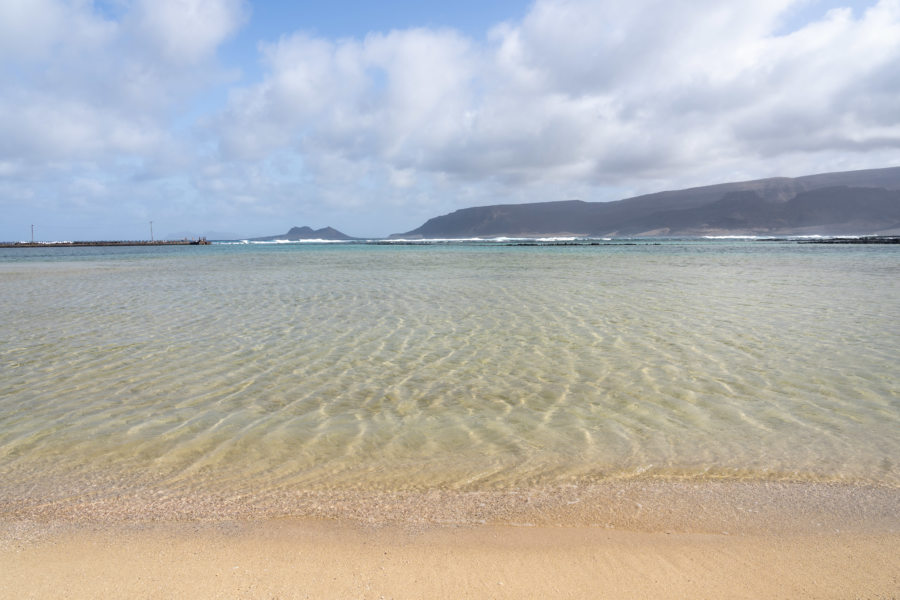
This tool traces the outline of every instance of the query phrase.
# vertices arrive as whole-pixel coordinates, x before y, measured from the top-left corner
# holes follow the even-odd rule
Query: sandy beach
[[[125,497],[47,505],[7,504],[0,525],[0,598],[549,598],[839,598],[894,599],[900,590],[900,533],[896,489],[836,484],[756,482],[622,482],[538,493],[370,494],[282,499],[281,517],[275,507],[175,497],[163,503]],[[289,516],[288,504],[310,516],[312,505],[329,507],[315,517]]]
[[[9,598],[605,598],[895,598],[900,588],[900,534],[740,535],[630,532],[587,527],[533,527],[487,526],[414,529],[399,527],[368,528],[324,521],[287,521],[156,525],[149,527],[80,528],[58,532],[39,541],[6,545],[0,552],[0,597]]]

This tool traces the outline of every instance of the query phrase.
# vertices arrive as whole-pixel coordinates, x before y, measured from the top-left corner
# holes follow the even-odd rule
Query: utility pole
[[[150,223],[150,235],[151,243],[153,240],[153,229],[152,224],[153,226],[153,222],[152,220],[148,223]]]
[[[31,242],[33,245],[34,241],[34,226],[32,223],[31,228]]]

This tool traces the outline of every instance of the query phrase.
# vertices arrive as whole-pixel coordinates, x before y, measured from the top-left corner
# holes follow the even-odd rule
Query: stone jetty
[[[58,247],[77,247],[148,246],[176,246],[199,245],[210,245],[211,243],[205,238],[201,238],[197,240],[174,240],[134,241],[76,241],[54,242],[28,242],[0,243],[0,248],[35,248]]]

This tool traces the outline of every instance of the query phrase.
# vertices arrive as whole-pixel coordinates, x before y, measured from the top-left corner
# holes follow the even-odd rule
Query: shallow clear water
[[[48,494],[60,486],[89,489],[112,481],[201,491],[507,489],[639,477],[837,480],[900,486],[900,249],[888,246],[827,246],[758,242],[720,241],[563,247],[515,247],[471,244],[420,246],[321,245],[9,250],[0,255],[0,474],[9,494]]]

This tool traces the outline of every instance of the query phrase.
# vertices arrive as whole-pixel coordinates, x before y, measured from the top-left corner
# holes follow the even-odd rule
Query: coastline
[[[288,495],[278,500],[169,496],[148,490],[146,496],[86,497],[83,502],[37,504],[3,502],[0,523],[0,597],[110,597],[370,598],[455,597],[490,598],[552,597],[683,598],[691,597],[892,598],[900,581],[900,490],[892,487],[835,483],[751,481],[620,481],[591,486],[497,492],[329,492]]]
[[[900,533],[900,488],[892,485],[855,482],[790,481],[758,479],[651,479],[631,478],[579,484],[492,490],[425,489],[418,491],[362,489],[207,490],[171,487],[155,484],[129,487],[85,481],[79,488],[61,484],[54,494],[8,488],[0,493],[0,523],[57,524],[98,527],[177,522],[212,523],[226,521],[244,522],[289,519],[334,521],[369,527],[517,526],[596,527],[643,532],[758,534],[813,534],[843,531]]]

